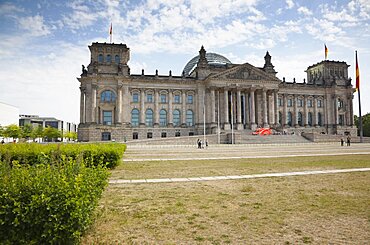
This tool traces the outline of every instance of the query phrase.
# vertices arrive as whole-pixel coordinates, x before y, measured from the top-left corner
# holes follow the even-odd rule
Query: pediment
[[[246,64],[239,65],[231,68],[227,70],[213,75],[208,78],[213,79],[215,79],[220,80],[218,79],[227,80],[247,80],[260,81],[258,80],[265,81],[275,81],[280,82],[280,80],[276,77],[272,75],[267,73],[260,69],[249,64],[250,63],[244,63]]]

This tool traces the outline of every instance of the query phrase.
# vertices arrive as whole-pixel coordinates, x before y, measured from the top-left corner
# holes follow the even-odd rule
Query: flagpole
[[[359,121],[360,139],[360,143],[363,143],[363,128],[362,121],[361,104],[360,88],[359,75],[358,61],[357,56],[357,51],[355,51],[356,59],[356,87],[358,91],[358,95],[359,113]]]

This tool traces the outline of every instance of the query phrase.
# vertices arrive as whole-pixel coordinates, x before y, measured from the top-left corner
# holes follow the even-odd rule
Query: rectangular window
[[[147,137],[148,139],[153,138],[153,133],[151,132],[147,132]]]
[[[292,107],[292,99],[288,99],[287,101],[287,105],[288,107]]]
[[[152,103],[153,101],[153,95],[151,94],[147,94],[147,102]]]
[[[194,132],[189,132],[189,136],[194,136]]]
[[[312,99],[309,99],[307,102],[308,107],[312,107],[313,106],[313,102]]]
[[[278,106],[282,106],[283,105],[282,102],[282,98],[278,98]]]
[[[303,107],[303,100],[302,99],[298,99],[298,107]]]
[[[132,96],[132,101],[136,103],[139,102],[139,94],[138,93],[134,93]]]
[[[111,139],[111,133],[109,132],[103,132],[102,135],[102,141],[110,141]]]
[[[112,111],[103,111],[103,125],[112,125]]]
[[[181,136],[180,132],[175,132],[175,137],[180,137]]]
[[[339,115],[339,125],[344,126],[344,115]]]
[[[180,95],[174,95],[174,103],[180,103]]]
[[[133,132],[133,139],[138,139],[138,132]]]
[[[188,95],[187,98],[187,103],[189,104],[193,104],[193,95]]]
[[[167,133],[166,132],[162,132],[161,134],[161,138],[166,138],[167,137]]]
[[[167,102],[166,98],[166,94],[161,94],[160,97],[161,103],[166,103]]]
[[[317,103],[317,105],[320,109],[322,106],[322,100],[318,100]]]

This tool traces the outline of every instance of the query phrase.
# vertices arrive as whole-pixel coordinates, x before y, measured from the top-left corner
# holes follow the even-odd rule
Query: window
[[[339,120],[338,124],[342,126],[344,126],[344,115],[339,115]]]
[[[99,54],[98,57],[98,63],[103,63],[104,62],[103,58],[103,54]]]
[[[193,104],[193,95],[188,95],[187,98],[187,103],[189,104]]]
[[[290,112],[288,112],[287,117],[287,124],[290,126],[292,126],[292,113]]]
[[[303,117],[301,112],[298,112],[298,122],[299,126],[303,126]]]
[[[193,111],[191,110],[187,110],[186,115],[186,122],[187,126],[194,126],[194,118]]]
[[[139,124],[139,110],[137,109],[133,109],[131,113],[131,122],[132,126],[138,126]]]
[[[101,95],[101,99],[100,97],[101,102],[114,102],[116,99],[115,95],[112,91],[108,90],[106,90],[102,92]]]
[[[318,125],[321,126],[323,125],[322,119],[322,115],[319,111],[318,116]]]
[[[279,122],[278,122],[281,126],[282,124],[282,114],[279,110]]]
[[[107,63],[111,63],[111,55],[107,55],[106,57],[106,61]]]
[[[138,139],[138,132],[133,132],[133,137],[131,138],[135,139],[133,140]]]
[[[153,111],[151,109],[147,109],[146,112],[145,116],[146,120],[146,126],[153,126]]]
[[[194,136],[194,132],[189,132],[189,136]]]
[[[153,101],[153,95],[151,94],[147,94],[147,101],[148,103],[152,103]]]
[[[120,63],[120,59],[119,55],[115,55],[115,63],[118,64]]]
[[[339,99],[338,100],[338,109],[340,109],[344,108],[344,104],[343,100]]]
[[[161,94],[160,97],[160,102],[162,103],[166,103],[167,102],[166,95],[167,94]]]
[[[160,126],[167,126],[167,114],[166,110],[162,109],[161,111],[160,109],[160,115],[159,120]]]
[[[161,132],[161,138],[166,138],[167,137],[167,133],[165,132]]]
[[[303,100],[302,99],[298,99],[298,107],[303,107]]]
[[[174,103],[180,103],[180,95],[176,94],[175,96],[174,94]]]
[[[282,106],[283,105],[282,100],[282,98],[278,98],[278,106]]]
[[[312,126],[312,114],[310,111],[308,114],[308,125],[311,126]]]
[[[139,102],[139,94],[137,93],[133,93],[132,96],[132,101],[136,103]]]
[[[153,138],[153,133],[151,132],[147,132],[147,138],[150,138],[148,139]]]
[[[181,136],[180,132],[175,132],[175,137],[180,137]]]
[[[307,103],[308,107],[312,107],[313,106],[313,102],[312,99],[308,99],[310,100],[307,100]]]
[[[320,109],[322,106],[322,100],[318,100],[317,103],[317,105]]]
[[[292,107],[292,100],[290,97],[287,101],[287,105],[288,107]]]
[[[103,111],[103,125],[112,125],[112,111]]]
[[[102,135],[102,141],[110,141],[111,139],[111,133],[109,132],[103,132]]]
[[[173,111],[173,122],[174,126],[179,126],[181,124],[180,111],[176,109],[176,110]]]

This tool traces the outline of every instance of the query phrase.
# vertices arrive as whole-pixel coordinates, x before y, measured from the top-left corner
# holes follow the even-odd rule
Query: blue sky
[[[270,52],[277,75],[280,79],[303,81],[306,67],[324,60],[324,42],[329,50],[329,60],[345,61],[350,65],[349,74],[354,79],[354,51],[358,49],[361,80],[362,110],[363,114],[370,112],[370,101],[367,97],[370,93],[370,0],[334,1],[306,1],[284,0],[264,1],[252,0],[173,0],[121,1],[117,0],[67,1],[6,1],[0,0],[0,101],[19,107],[21,113],[55,117],[72,122],[79,123],[79,84],[76,78],[81,74],[81,64],[87,66],[90,60],[88,46],[93,42],[109,42],[109,25],[113,22],[113,42],[127,44],[131,51],[131,58],[129,65],[132,73],[141,73],[141,69],[145,69],[145,74],[154,74],[157,68],[160,74],[168,74],[170,69],[174,75],[180,75],[186,63],[197,54],[202,44],[208,52],[221,53],[234,63],[249,63],[258,67],[263,66],[266,50]],[[355,93],[354,110],[358,115],[357,93]]]

